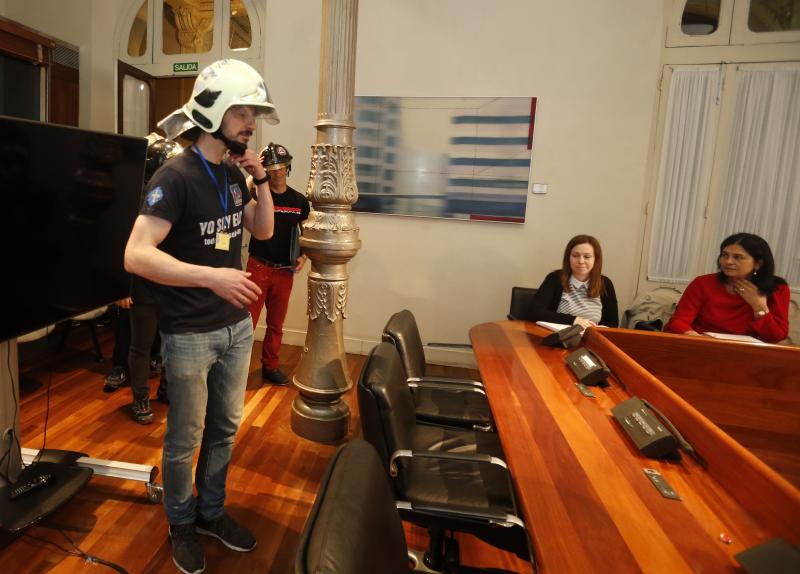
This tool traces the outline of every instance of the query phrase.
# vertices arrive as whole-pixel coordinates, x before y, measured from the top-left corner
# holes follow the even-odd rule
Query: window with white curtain
[[[795,293],[800,293],[800,63],[699,66],[667,66],[665,75],[668,88],[653,212],[650,222],[648,255],[645,262],[646,280],[654,284],[672,283],[685,284],[698,275],[715,271],[719,244],[726,237],[737,232],[755,233],[765,238],[773,249],[777,274],[785,278]]]
[[[688,282],[695,276],[696,256],[700,249],[713,157],[714,132],[719,101],[720,66],[671,70],[668,111],[665,124],[647,271],[649,281],[661,282]]]
[[[714,235],[718,243],[732,233],[743,231],[757,234],[766,239],[772,248],[776,263],[776,273],[785,278],[795,292],[800,292],[800,65],[780,67],[738,66],[736,81],[736,100],[732,122],[731,139],[726,175],[722,189],[719,216]],[[712,267],[717,254],[709,252]]]

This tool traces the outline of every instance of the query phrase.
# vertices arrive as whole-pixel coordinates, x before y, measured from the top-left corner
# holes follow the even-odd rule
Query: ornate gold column
[[[360,248],[359,231],[351,208],[358,196],[355,175],[355,149],[352,145],[353,111],[358,0],[323,0],[320,79],[316,144],[312,148],[311,168],[307,194],[313,208],[308,219],[304,224],[301,245],[312,262],[308,280],[308,330],[300,361],[293,382],[300,392],[292,406],[292,429],[300,436],[321,442],[335,442],[345,437],[349,428],[350,412],[347,404],[340,397],[353,386],[347,368],[343,337],[343,323],[348,293],[347,263]]]

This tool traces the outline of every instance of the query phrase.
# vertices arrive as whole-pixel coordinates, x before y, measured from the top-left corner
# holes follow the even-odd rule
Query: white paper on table
[[[758,339],[751,336],[746,335],[742,335],[721,333],[709,332],[705,332],[704,334],[718,339],[734,341],[762,345],[766,345],[768,344]]]
[[[564,324],[554,323],[542,321],[536,321],[536,324],[554,332],[557,332],[570,327],[572,325]]]
[[[573,325],[565,324],[554,323],[543,321],[536,321],[536,324],[554,332],[557,332],[570,327]],[[595,327],[606,328],[606,325],[597,325]]]

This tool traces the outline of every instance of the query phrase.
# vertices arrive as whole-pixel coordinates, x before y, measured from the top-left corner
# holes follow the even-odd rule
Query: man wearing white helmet
[[[194,143],[156,172],[148,184],[145,202],[135,223],[125,253],[126,270],[155,282],[170,404],[163,453],[164,506],[170,526],[174,562],[183,573],[194,574],[205,570],[205,558],[197,533],[216,537],[234,551],[251,551],[257,543],[251,532],[228,516],[224,508],[226,476],[235,436],[240,421],[253,341],[253,329],[247,306],[259,296],[260,289],[241,268],[241,247],[243,227],[259,240],[271,238],[275,219],[265,171],[257,155],[247,147],[259,116],[274,124],[279,120],[261,75],[248,65],[237,60],[221,60],[205,68],[196,80],[190,101],[158,124],[170,140],[180,135]],[[259,193],[259,202],[252,200],[239,167],[252,176]],[[200,450],[195,479],[197,497],[193,495],[193,459],[198,446]]]

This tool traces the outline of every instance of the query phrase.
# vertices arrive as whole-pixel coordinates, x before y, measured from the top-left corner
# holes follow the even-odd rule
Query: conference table
[[[691,371],[691,364],[708,364],[709,345],[735,361],[747,345],[729,342],[692,342],[689,337],[647,333],[645,339],[620,329],[587,329],[581,343],[602,358],[611,370],[608,387],[589,387],[595,397],[587,397],[578,389],[576,378],[563,360],[570,350],[543,346],[540,341],[550,332],[530,322],[502,321],[473,326],[470,335],[495,422],[517,492],[519,505],[531,537],[540,573],[636,572],[649,573],[712,572],[744,572],[733,555],[769,540],[781,538],[793,544],[800,544],[800,491],[632,357],[624,348],[669,372],[672,364]],[[641,454],[610,413],[611,407],[633,396],[644,398],[665,414],[697,451],[697,459],[682,454],[679,461],[648,458]],[[646,476],[644,469],[657,469],[681,499],[664,498]],[[796,377],[778,382],[791,407],[800,395]],[[791,372],[800,349],[779,355],[783,371]],[[800,438],[791,413],[783,423],[785,433]],[[691,374],[665,377],[674,383],[691,379]]]

